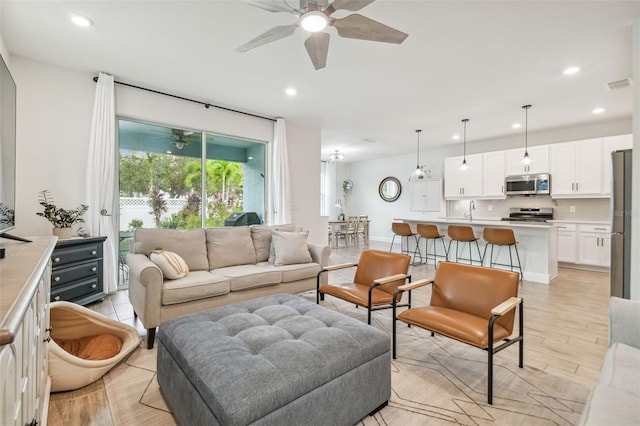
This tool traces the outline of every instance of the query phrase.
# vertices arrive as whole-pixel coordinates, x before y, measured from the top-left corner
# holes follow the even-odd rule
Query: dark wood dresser
[[[105,295],[103,288],[103,243],[107,237],[92,237],[88,238],[78,238],[58,241],[51,257],[52,264],[51,287],[51,301],[68,301],[83,305],[104,299]]]

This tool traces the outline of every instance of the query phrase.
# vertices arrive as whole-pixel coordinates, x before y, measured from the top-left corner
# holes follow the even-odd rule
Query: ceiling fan
[[[171,132],[173,139],[171,143],[176,146],[177,149],[182,149],[186,146],[191,144],[190,136],[195,132],[191,131],[187,131],[176,129],[172,129]]]
[[[409,36],[405,33],[358,14],[351,14],[343,18],[332,18],[331,15],[338,10],[358,11],[376,0],[335,0],[331,2],[327,0],[299,0],[299,8],[292,7],[289,3],[297,0],[240,0],[251,5],[275,13],[285,12],[290,13],[299,19],[295,24],[274,27],[236,49],[237,52],[244,52],[291,35],[300,27],[311,33],[304,44],[308,54],[316,70],[323,69],[326,65],[330,35],[322,30],[329,26],[335,27],[340,37],[381,42],[400,44]]]

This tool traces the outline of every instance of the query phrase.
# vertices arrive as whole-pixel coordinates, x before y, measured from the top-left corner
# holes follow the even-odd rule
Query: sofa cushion
[[[282,283],[286,283],[311,278],[316,278],[318,273],[321,269],[320,265],[313,262],[309,263],[277,266],[267,262],[261,262],[256,265],[267,270],[276,270],[281,272],[282,276]]]
[[[211,269],[215,269],[237,265],[256,264],[256,257],[253,244],[251,237],[251,231],[249,227],[239,226],[241,227],[230,227],[210,228],[206,229],[206,238],[209,264]]]
[[[162,305],[168,305],[175,304],[227,294],[230,292],[230,282],[223,276],[213,274],[207,271],[192,271],[186,277],[174,280],[166,280],[163,282],[162,301]]]
[[[175,253],[165,250],[153,250],[149,256],[150,260],[159,267],[162,272],[164,277],[168,279],[177,279],[185,277],[189,271],[188,266],[183,258]]]
[[[272,233],[272,245],[274,248],[275,256],[273,263],[277,266],[288,265],[293,264],[308,263],[313,261],[307,246],[308,231],[300,232],[283,232],[274,230]]]
[[[210,272],[226,277],[230,283],[230,291],[239,291],[278,284],[281,282],[282,274],[279,270],[266,270],[255,265],[241,265],[232,267],[219,268]]]
[[[272,239],[271,232],[273,230],[292,232],[296,230],[296,226],[293,224],[285,224],[281,225],[274,225],[270,226],[260,225],[254,225],[250,226],[251,232],[256,258],[256,262],[263,262],[269,260]]]
[[[583,411],[579,424],[584,425],[600,426],[605,425],[637,425],[640,414],[640,397],[606,385],[598,384],[592,391]]]
[[[209,271],[209,262],[207,258],[207,251],[205,233],[205,229],[197,229],[181,231],[170,229],[151,229],[139,228],[134,231],[132,247],[131,248],[133,253],[148,255],[153,250],[161,249],[170,251],[175,253],[182,257],[186,262],[190,271]]]
[[[607,352],[601,371],[599,379],[600,383],[635,395],[640,397],[640,349],[635,348],[625,344],[617,342],[613,344]]]

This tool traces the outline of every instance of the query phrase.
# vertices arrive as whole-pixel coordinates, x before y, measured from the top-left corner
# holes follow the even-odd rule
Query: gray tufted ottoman
[[[386,404],[390,396],[390,342],[387,334],[361,322],[293,295],[282,294],[229,305],[167,321],[159,328],[158,364],[157,371],[161,392],[180,425],[351,425]]]

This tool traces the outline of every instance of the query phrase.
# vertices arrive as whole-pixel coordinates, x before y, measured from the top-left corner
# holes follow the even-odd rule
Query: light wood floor
[[[521,285],[520,292],[525,304],[525,366],[534,367],[549,374],[562,377],[590,388],[595,384],[608,346],[608,315],[609,279],[606,273],[561,268],[557,279],[546,285],[524,281]],[[52,394],[49,409],[49,425],[109,425],[113,424],[111,412],[118,406],[118,395],[107,395],[102,379],[78,391]],[[108,316],[137,327],[142,337],[146,332],[139,321],[134,320],[132,308],[125,289],[107,297],[104,302],[93,304],[91,308]],[[332,251],[330,263],[356,262],[363,246],[345,248],[341,247]],[[409,268],[414,280],[433,277],[435,270],[432,264],[413,266]],[[414,294],[414,306],[428,303],[430,290]],[[373,242],[367,248],[388,250],[388,244]],[[505,356],[516,356],[516,351],[505,351]]]

